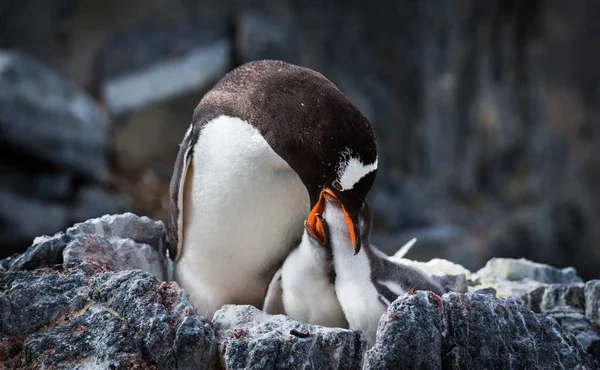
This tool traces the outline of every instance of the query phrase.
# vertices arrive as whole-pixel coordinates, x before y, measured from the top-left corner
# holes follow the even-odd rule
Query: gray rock
[[[144,216],[141,217],[129,212],[116,215],[107,215],[76,224],[66,230],[67,237],[74,238],[83,234],[93,234],[106,237],[109,241],[124,239],[130,239],[138,243],[148,244],[163,255],[166,247],[165,237],[166,231],[164,224],[160,221],[156,221]]]
[[[541,286],[526,293],[523,297],[523,301],[525,306],[535,312],[540,313],[544,313],[557,307],[564,306],[569,306],[578,309],[585,309],[584,290],[584,283],[579,283],[577,284],[554,284]]]
[[[252,306],[240,305],[224,305],[213,317],[215,335],[218,340],[218,360],[225,370],[244,369],[359,369],[366,343],[361,332],[343,329],[322,327],[302,324],[284,315],[268,315]]]
[[[600,354],[597,349],[600,349],[600,336],[594,330],[590,322],[585,316],[583,310],[567,306],[558,306],[545,312],[545,315],[554,319],[558,322],[562,329],[574,335],[579,341],[587,352],[593,356],[600,366]]]
[[[472,293],[475,294],[486,294],[491,295],[495,297],[497,293],[497,292],[494,288],[490,287],[486,287],[488,288],[484,288],[472,290]]]
[[[17,271],[33,270],[39,267],[58,264],[62,264],[63,260],[63,252],[69,240],[63,232],[59,232],[52,237],[39,237],[35,239],[32,246],[23,253],[4,259],[0,263],[6,270]]]
[[[160,221],[154,221],[146,217],[139,217],[131,212],[117,215],[107,215],[76,224],[67,229],[65,233],[60,232],[52,237],[40,237],[35,239],[33,244],[27,251],[22,254],[0,261],[0,266],[12,271],[25,270],[31,270],[44,266],[59,264],[72,261],[92,261],[97,262],[114,271],[138,269],[145,270],[160,280],[166,280],[167,268],[165,254],[165,225]]]
[[[486,266],[481,269],[477,272],[478,277],[482,278],[491,275],[513,281],[528,279],[547,284],[566,283],[579,283],[583,281],[577,275],[577,271],[571,267],[560,269],[544,264],[533,262],[523,258],[519,259],[501,258],[492,258],[487,262]]]
[[[100,262],[115,270],[142,269],[152,274],[160,280],[166,280],[167,268],[165,254],[166,243],[165,239],[166,229],[162,221],[154,221],[147,217],[140,217],[130,212],[116,215],[106,215],[77,224],[66,230],[66,234],[70,241],[63,253],[64,261],[77,260],[86,260]]]
[[[411,295],[404,295],[392,303],[379,322],[377,341],[374,347],[366,352],[365,369],[423,368],[436,369],[480,369],[489,368],[552,369],[558,367],[572,369],[595,369],[596,365],[575,336],[562,330],[556,321],[543,315],[536,314],[514,301],[498,299],[488,294],[472,294],[447,293],[442,298],[422,292]]]
[[[84,234],[72,240],[64,249],[63,254],[63,259],[65,263],[72,261],[97,261],[107,266],[110,270],[117,271],[124,271],[137,269],[141,269],[148,272],[161,281],[166,280],[166,268],[164,256],[160,255],[157,250],[147,244],[141,243],[137,243],[130,239],[111,240],[96,234]]]
[[[365,355],[364,369],[441,369],[443,348],[442,337],[444,330],[444,313],[441,300],[437,296],[419,291],[415,294],[402,296],[392,303],[379,321],[376,344]]]
[[[432,275],[431,277],[435,280],[442,285],[446,292],[452,291],[462,293],[466,293],[468,290],[467,280],[465,274],[457,274],[453,275]]]
[[[585,314],[588,319],[594,324],[600,333],[600,281],[599,279],[587,281],[584,288],[585,304]]]
[[[73,83],[63,78],[46,66],[17,51],[0,50],[0,129],[4,141],[23,152],[59,167],[92,179],[103,180],[107,172],[107,116],[86,94]]]
[[[103,265],[92,262],[85,262],[78,265],[70,263],[59,269],[41,268],[34,271],[0,272],[0,338],[0,361],[10,368],[25,366],[29,368],[86,369],[133,368],[187,369],[206,369],[212,351],[214,336],[209,324],[198,317],[183,291],[174,283],[161,282],[143,271],[108,272]]]
[[[491,287],[495,289],[499,298],[508,298],[522,303],[526,303],[522,300],[526,298],[532,302],[530,307],[534,307],[542,298],[543,290],[536,291],[536,289],[541,289],[549,284],[578,284],[583,282],[577,275],[576,270],[570,267],[561,269],[544,264],[532,262],[525,259],[492,258],[484,267],[471,276],[469,284],[469,290]]]

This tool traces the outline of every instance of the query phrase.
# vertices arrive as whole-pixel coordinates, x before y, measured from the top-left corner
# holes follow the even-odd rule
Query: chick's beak
[[[331,189],[325,188],[320,194],[317,202],[310,212],[305,226],[308,233],[314,238],[319,241],[321,245],[325,245],[326,241],[325,227],[322,220],[319,216],[323,214],[327,200],[336,202],[341,205],[348,228],[351,242],[356,254],[360,251],[360,237],[358,233],[358,223],[356,219],[358,215],[353,218],[349,213],[341,202]]]

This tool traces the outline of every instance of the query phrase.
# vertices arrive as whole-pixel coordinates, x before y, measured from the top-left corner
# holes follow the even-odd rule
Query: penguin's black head
[[[307,231],[322,241],[325,237],[315,215],[322,212],[324,196],[334,197],[342,204],[348,223],[352,244],[360,249],[359,215],[366,197],[376,177],[377,165],[377,147],[375,134],[372,125],[335,85],[321,74],[310,69],[279,61],[263,60],[245,64],[228,73],[203,99],[194,113],[194,120],[205,122],[220,115],[228,115],[241,118],[256,127],[274,151],[296,172],[308,191],[311,210],[306,223]]]

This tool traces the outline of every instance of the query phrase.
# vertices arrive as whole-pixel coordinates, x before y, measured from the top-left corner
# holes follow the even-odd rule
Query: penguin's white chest
[[[304,232],[302,240],[298,248],[291,252],[282,267],[282,282],[283,294],[282,301],[287,315],[301,322],[317,325],[333,327],[347,328],[348,324],[341,307],[337,299],[333,282],[329,272],[331,261],[324,247],[309,239],[308,234]]]
[[[303,221],[309,211],[309,200],[307,191],[297,175],[282,158],[273,151],[257,129],[239,118],[221,116],[205,125],[194,148],[193,159],[187,174],[183,195],[183,234],[181,258],[174,268],[174,278],[186,291],[198,309],[198,313],[210,318],[224,303],[260,305],[271,275],[281,261],[302,235]]]

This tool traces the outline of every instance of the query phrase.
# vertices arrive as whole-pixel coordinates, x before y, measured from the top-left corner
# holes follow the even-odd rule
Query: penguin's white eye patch
[[[361,160],[358,158],[348,155],[338,166],[337,172],[339,180],[336,180],[342,189],[335,188],[341,190],[348,190],[353,188],[363,177],[376,170],[378,161],[376,157],[374,162],[370,164],[363,164]]]
[[[336,181],[333,181],[332,186],[336,189],[340,191],[344,190],[343,189],[342,185],[341,184],[338,180],[334,180]]]

